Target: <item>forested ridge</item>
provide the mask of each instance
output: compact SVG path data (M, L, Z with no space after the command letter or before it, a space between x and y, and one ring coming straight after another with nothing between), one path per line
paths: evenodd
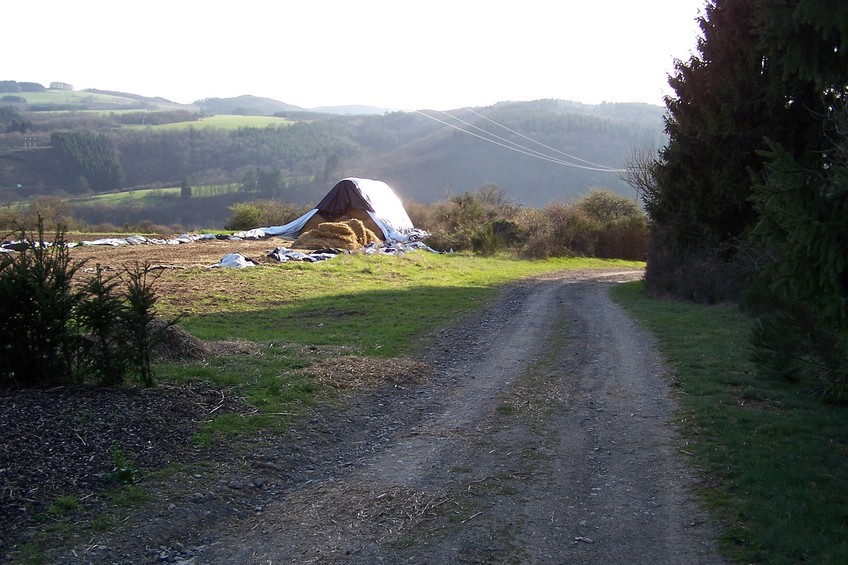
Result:
M475 128L525 146L532 141L607 167L622 167L635 148L661 144L663 108L644 104L612 104L590 105L554 100L502 103L490 107L455 111L390 112L368 115L338 115L298 110L284 104L274 114L287 120L281 125L230 129L198 127L206 115L203 106L226 107L217 98L186 108L165 107L149 109L157 101L129 99L142 107L121 112L72 111L47 112L31 111L32 105L10 104L0 129L0 188L7 199L49 194L76 195L136 187L178 186L186 180L195 185L241 183L250 178L279 179L270 192L295 203L307 203L323 194L339 178L351 175L382 179L392 185L402 198L427 203L473 190L488 182L503 187L506 197L526 205L540 206L549 202L571 200L598 186L632 196L634 191L615 174L567 166L520 152L493 137L485 142ZM243 114L273 111L267 99L242 98L231 103ZM86 155L75 148L90 146L98 155ZM184 127L165 129L157 126L182 122Z

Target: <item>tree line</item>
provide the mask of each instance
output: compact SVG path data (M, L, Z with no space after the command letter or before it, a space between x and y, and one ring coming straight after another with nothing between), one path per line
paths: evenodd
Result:
M702 34L695 53L687 61L678 61L669 81L675 93L666 98L668 144L654 156L635 158L629 180L639 190L652 223L646 282L653 293L712 303L735 298L757 316L753 339L762 370L791 379L811 378L828 397L848 401L848 222L845 217L848 191L848 5L821 0L789 1L709 0L699 21Z

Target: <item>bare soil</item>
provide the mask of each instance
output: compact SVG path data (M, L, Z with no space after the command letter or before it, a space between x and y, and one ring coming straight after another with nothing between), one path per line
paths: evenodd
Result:
M589 272L561 274L510 285L488 309L442 330L422 358L402 363L348 359L323 370L375 375L346 390L345 402L319 407L281 437L255 437L235 445L201 449L191 447L190 432L217 409L247 412L251 407L218 391L161 389L162 404L110 409L115 398L59 390L2 396L2 449L8 453L19 439L42 434L0 465L4 522L16 525L3 534L0 559L21 560L28 543L37 544L50 563L596 563L695 564L723 563L714 546L715 529L693 495L697 479L679 448L669 374L650 336L609 299L608 288L616 282L640 277L641 272ZM92 495L72 517L78 521L71 532L57 533L37 518L39 485L55 480L20 470L65 459L68 473L81 472L82 444L93 440L125 442L142 434L130 422L144 420L145 435L138 440L151 455L139 484L152 498L111 512L114 519L103 526L90 517L105 508L104 497ZM57 431L31 429L28 413L63 397L79 409L54 411L56 420L105 409L115 423L108 433L87 435L85 418L76 420L64 442L79 449L61 453L42 448ZM91 470L82 491L101 489ZM179 463L170 473L150 472L166 462Z

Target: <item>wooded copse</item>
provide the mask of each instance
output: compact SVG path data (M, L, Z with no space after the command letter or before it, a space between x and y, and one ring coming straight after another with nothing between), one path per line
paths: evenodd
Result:
M848 224L844 219L848 201L848 134L848 5L816 0L802 3L781 1L711 0L700 22L703 36L689 61L679 61L669 82L676 94L667 97L667 144L653 160L641 160L642 174L630 178L641 192L652 226L646 281L653 292L707 302L738 299L758 317L754 338L762 370L791 379L811 379L829 399L848 400Z

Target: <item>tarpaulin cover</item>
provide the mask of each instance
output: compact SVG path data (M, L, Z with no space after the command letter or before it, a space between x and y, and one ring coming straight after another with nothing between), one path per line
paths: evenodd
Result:
M309 219L316 213L320 213L331 222L348 213L350 209L365 210L380 228L386 240L402 241L409 239L408 233L415 231L412 222L399 199L388 185L381 181L351 177L339 181L328 193L315 208L299 218L283 226L264 228L264 233L268 236L296 237Z

